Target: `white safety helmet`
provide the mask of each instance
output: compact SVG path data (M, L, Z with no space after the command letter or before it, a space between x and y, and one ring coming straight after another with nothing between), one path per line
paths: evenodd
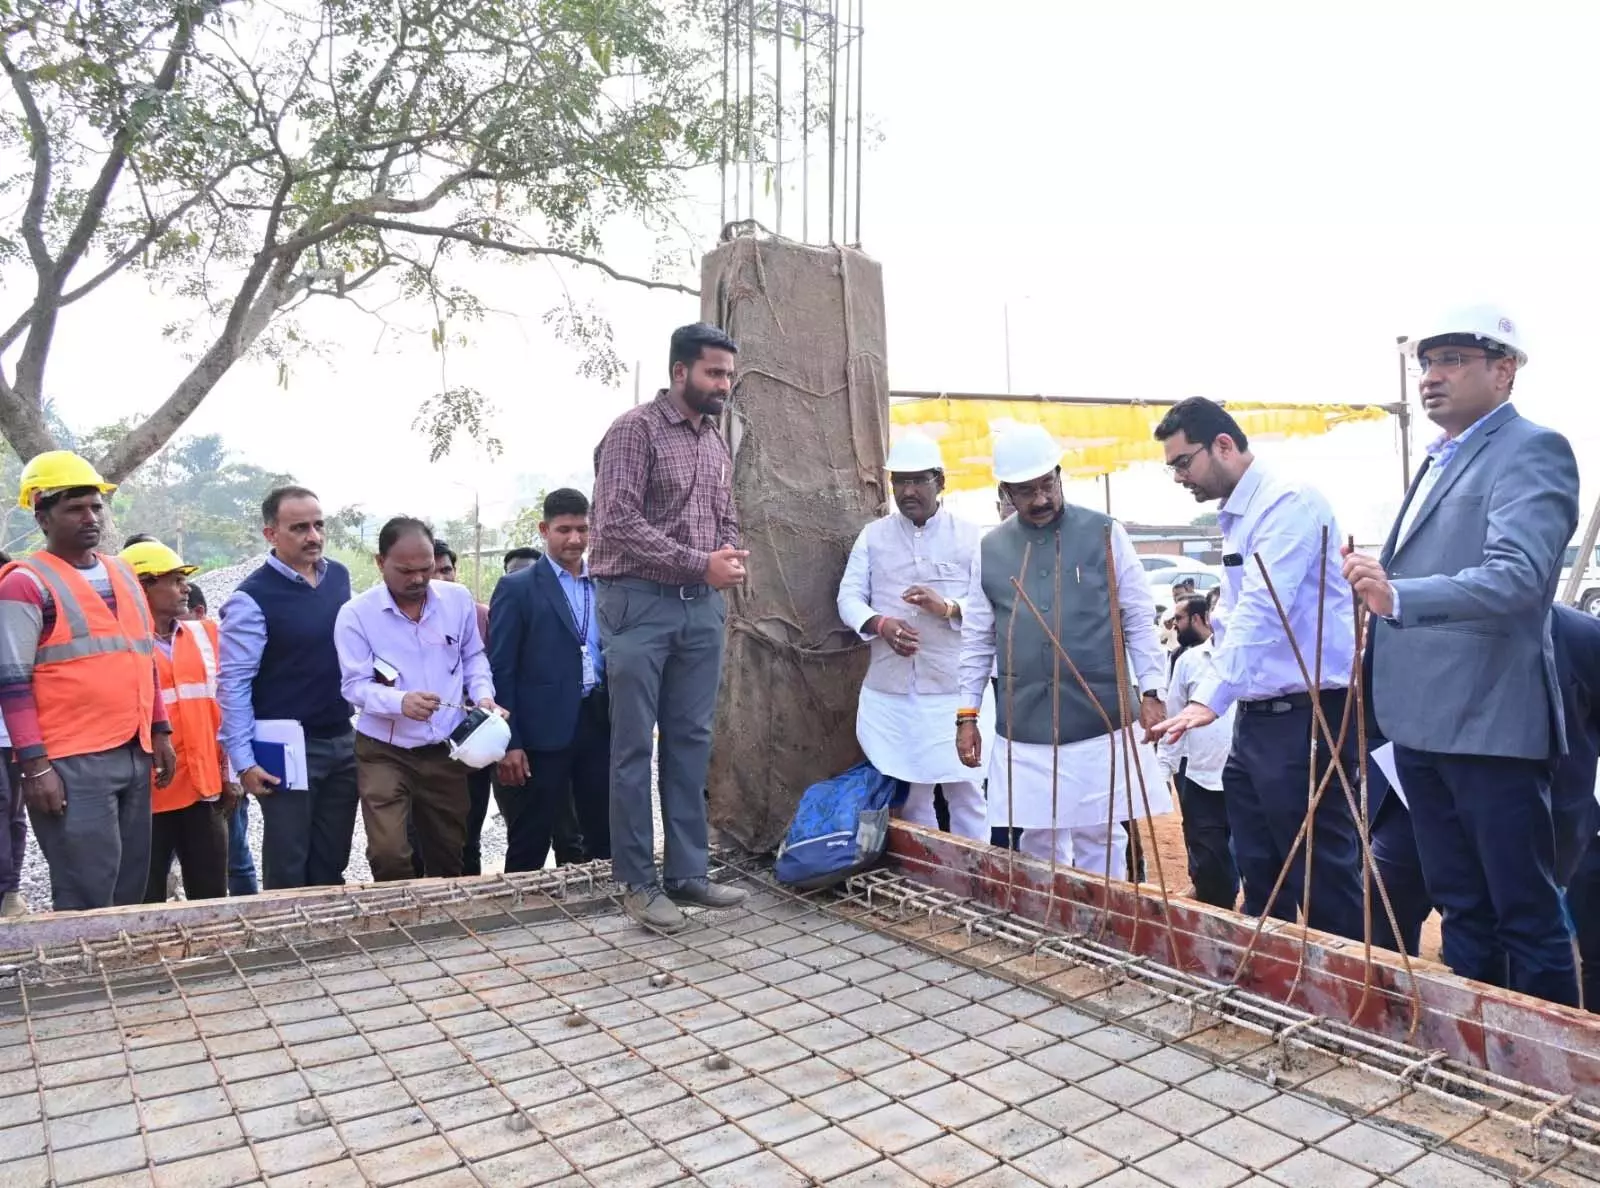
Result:
M450 757L476 771L504 759L510 739L510 726L500 714L477 707L470 711L464 720L450 736Z
M1498 307L1480 305L1450 311L1430 328L1429 332L1407 340L1402 349L1413 356L1436 346L1490 346L1514 357L1519 369L1528 363L1528 356L1522 345L1517 324Z
M920 433L908 432L903 434L893 443L885 463L885 469L891 473L912 474L945 469L940 450L936 442Z
M1061 446L1043 426L1032 424L1019 424L996 434L993 449L993 474L998 483L1016 483L1029 481L1051 473L1058 467L1064 452Z

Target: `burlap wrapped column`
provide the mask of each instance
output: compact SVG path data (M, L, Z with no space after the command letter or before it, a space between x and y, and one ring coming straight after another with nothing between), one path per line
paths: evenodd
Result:
M723 424L734 455L734 492L749 557L747 585L730 593L727 646L709 780L711 822L723 840L755 852L775 849L805 788L860 761L854 728L858 692L867 664L867 649L838 619L835 597L851 545L859 530L885 508L883 464L889 414L881 266L855 249L809 247L779 239L739 236L708 253L702 267L703 317L725 328L739 344L739 385Z

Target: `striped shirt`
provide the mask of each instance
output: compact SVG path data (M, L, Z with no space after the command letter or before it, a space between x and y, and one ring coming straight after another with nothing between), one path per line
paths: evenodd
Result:
M652 402L630 410L613 423L598 448L591 526L589 569L599 579L631 577L671 585L689 585L704 582L710 553L720 548L739 545L740 531L732 494L732 459L726 443L711 420L702 417L697 426L685 417L664 390Z

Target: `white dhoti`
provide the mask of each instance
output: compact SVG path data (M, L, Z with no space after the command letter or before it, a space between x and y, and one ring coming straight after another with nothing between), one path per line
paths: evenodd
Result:
M1123 731L1053 748L1047 744L1011 743L1001 736L995 739L988 768L988 801L990 826L1023 830L1019 850L1037 857L1055 860L1098 875L1106 874L1108 831L1111 877L1126 877L1126 831L1121 823L1144 818L1146 797L1151 815L1172 811L1170 792L1160 772L1154 747L1135 742L1143 730L1135 727L1125 746ZM1140 790L1139 773L1143 774L1144 796Z
M864 687L859 694L857 729L858 740L866 756L881 773L911 784L910 793L900 815L907 821L937 829L934 801L935 786L942 787L950 812L950 832L987 843L989 836L986 805L980 782L982 770L963 766L956 752L956 712L962 703L961 694L887 693ZM994 743L994 707L992 695L985 698L980 712L979 729L985 751Z

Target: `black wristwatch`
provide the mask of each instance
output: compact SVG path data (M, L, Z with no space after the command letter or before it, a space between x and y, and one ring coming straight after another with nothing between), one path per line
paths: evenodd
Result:
M1163 700L1159 692L1155 690L1142 691L1141 697L1144 698L1154 699L1159 701Z

